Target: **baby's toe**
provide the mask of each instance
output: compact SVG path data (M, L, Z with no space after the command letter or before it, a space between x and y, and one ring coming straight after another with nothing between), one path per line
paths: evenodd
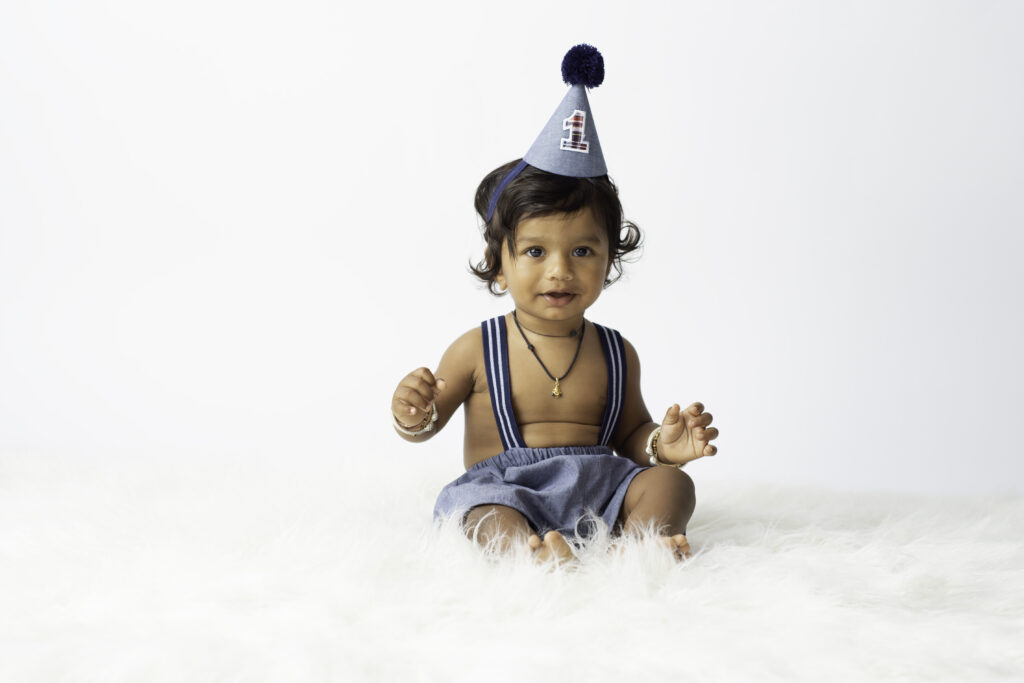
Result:
M691 557L690 547L685 535L681 534L677 534L670 537L662 537L662 541L667 548L672 551L676 558L680 560Z

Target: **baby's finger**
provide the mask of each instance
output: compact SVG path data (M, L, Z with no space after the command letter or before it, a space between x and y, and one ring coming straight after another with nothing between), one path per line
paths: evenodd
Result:
M412 390L431 400L435 395L435 384L427 381L419 377L410 375L400 383L400 387L404 387Z
M425 380L433 385L434 381L434 374L430 372L430 368L418 368L409 374L411 375L415 375L421 379Z
M399 401L396 408L393 407L393 412L403 423L413 421L411 420L405 420L406 417L414 417L421 412L418 408L409 405L403 402Z
M710 413L704 413L696 417L691 417L687 423L691 426L701 426L705 427L712 423L713 417Z
M432 397L424 395L408 387L399 387L395 394L395 399L400 403L407 406L412 407L424 412L430 409L432 401Z
M432 388L420 380L405 381L396 388L395 396L403 398L414 404L419 405L418 401L409 399L408 397L417 397L423 401L428 402L433 400L434 393Z
M714 456L717 452L717 447L711 445L707 445L704 449L704 456Z
M680 408L678 404L674 404L668 408L668 409L662 423L663 426L676 424L680 418Z
M427 386L430 387L430 392L432 393L437 382L437 380L432 372L427 368L418 368L410 373L406 379L412 382L418 380L422 382Z
M715 428L711 428L704 430L704 438L707 442L713 440L719 436L719 431Z
M704 409L704 405L699 402L693 402L686 410L686 412L695 417L700 416Z

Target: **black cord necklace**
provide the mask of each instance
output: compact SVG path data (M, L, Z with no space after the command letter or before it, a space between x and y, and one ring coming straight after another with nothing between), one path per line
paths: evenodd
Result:
M513 318L519 332L527 346L549 378L555 383L551 393L552 397L562 397L562 392L560 389L560 381L565 379L574 366L579 356L587 323L584 319L578 332L579 338L576 351L568 369L562 376L557 378L553 376L541 359L534 347L527 338L519 321L515 309L513 312ZM567 337L576 336L577 332L575 330ZM565 337L565 335L541 335L544 336L560 336Z
M553 338L569 338L576 337L580 332L580 330L574 329L570 331L568 335L559 335L542 333L521 325L518 320L516 315L516 311L513 311L513 315L516 320L517 324L519 324L522 330L528 331L535 335Z

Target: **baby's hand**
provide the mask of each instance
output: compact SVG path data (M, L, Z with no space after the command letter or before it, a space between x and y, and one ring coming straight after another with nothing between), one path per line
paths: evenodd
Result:
M432 414L433 402L446 385L444 379L436 379L428 368L422 367L415 370L402 379L395 391L392 401L392 412L398 422L411 429L419 425Z
M708 428L712 421L712 415L704 412L704 407L700 402L691 404L684 412L677 403L670 407L663 421L657 445L658 458L665 463L683 464L701 457L715 455L718 448L708 443L719 435L717 428Z

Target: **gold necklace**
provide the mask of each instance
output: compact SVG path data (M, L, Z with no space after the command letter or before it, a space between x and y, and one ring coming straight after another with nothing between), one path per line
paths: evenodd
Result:
M551 397L560 398L563 394L560 388L560 381L565 379L574 366L579 356L582 344L586 326L586 322L584 319L578 332L579 338L575 354L567 370L562 376L557 378L553 376L541 359L534 347L527 338L519 321L515 309L513 312L513 318L519 332L527 346L549 378L554 381L554 386L551 393ZM574 329L574 334L569 336L575 336L576 331ZM544 336L556 336L554 335L541 335Z

